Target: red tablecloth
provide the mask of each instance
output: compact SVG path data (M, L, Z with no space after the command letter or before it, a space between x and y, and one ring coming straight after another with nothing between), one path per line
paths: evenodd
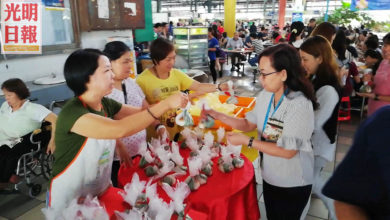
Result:
M249 219L258 220L260 216L258 205L253 165L246 157L242 155L245 161L244 166L229 173L223 173L218 169L217 162L218 158L214 158L213 175L209 177L207 183L203 185L196 191L190 194L185 201L187 205L186 209L191 217L191 213L197 216L206 216L208 217L203 219L210 219L214 220L219 219L229 219L240 220ZM146 180L150 179L145 174L143 170L138 167L138 165L140 158L136 158L133 160L134 166L130 167L121 166L118 175L118 185L123 186L131 181L134 172L137 172L141 180ZM167 202L171 201L162 188L158 185L157 190L159 196ZM182 156L186 158L188 157L190 151L186 149L180 151ZM184 181L188 175L178 178L179 181ZM187 165L187 158L185 159L183 164Z
M126 210L131 208L130 205L125 202L123 198L119 193L120 192L125 192L121 189L113 187L109 187L103 194L98 197L99 201L100 202L102 206L104 206L111 220L115 220L116 218L114 211L124 212Z

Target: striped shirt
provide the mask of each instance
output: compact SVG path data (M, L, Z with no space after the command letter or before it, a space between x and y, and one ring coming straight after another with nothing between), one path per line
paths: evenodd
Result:
M282 126L282 133L278 138L276 144L280 147L289 150L298 150L295 156L289 159L269 155L264 153L262 162L260 166L263 179L268 183L280 187L293 187L309 185L313 183L313 171L314 157L311 142L311 138L314 127L314 114L312 104L301 92L295 92L291 91L283 100L272 118L279 121ZM255 108L246 114L246 119L250 122L256 124L260 138L264 121L272 95L273 94L264 90L258 95ZM273 104L271 106L269 115L270 119L274 109Z
M260 39L256 39L252 41L252 44L254 48L255 53L258 55L259 55L264 48L264 47L261 40Z

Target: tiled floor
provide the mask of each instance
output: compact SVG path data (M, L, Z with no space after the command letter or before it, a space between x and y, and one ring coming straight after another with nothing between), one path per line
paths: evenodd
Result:
M36 199L29 198L27 188L22 186L21 193L17 193L6 195L0 193L0 220L14 219L23 220L37 220L44 219L41 209L45 207L45 201L47 182L40 178L38 182L43 183L42 192ZM333 171L335 166L339 164L344 157L352 142L352 138L359 123L358 114L356 114L350 122L341 122L339 126L339 135L336 152L336 160L333 162L328 164L324 170L325 177L329 177ZM234 81L236 87L235 92L241 96L255 96L261 89L259 83L253 84L253 76L251 68L249 66L245 66L245 76L237 76L237 72L230 73L230 66L224 66L224 76L218 80L219 83L230 79ZM321 200L313 196L311 200L310 208L306 220L319 220L328 219L328 212ZM258 190L259 206L261 215L261 219L266 219L264 203L262 196L262 185L258 184L257 188ZM257 181L261 184L261 181L257 176ZM212 81L210 76L207 80Z

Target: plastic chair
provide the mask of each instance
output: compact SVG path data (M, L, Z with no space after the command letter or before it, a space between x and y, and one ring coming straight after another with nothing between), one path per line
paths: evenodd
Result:
M347 97L343 97L341 98L340 107L338 115L338 121L347 121L351 119L351 107L350 98L348 95ZM346 107L346 108L344 107L345 105Z

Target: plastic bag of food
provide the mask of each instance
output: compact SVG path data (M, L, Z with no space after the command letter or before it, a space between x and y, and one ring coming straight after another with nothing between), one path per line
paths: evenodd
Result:
M190 114L189 109L191 108L191 104L189 101L187 105L183 110L183 111L176 116L176 124L180 126L186 127L191 126L193 126L194 122L193 121L192 115Z

